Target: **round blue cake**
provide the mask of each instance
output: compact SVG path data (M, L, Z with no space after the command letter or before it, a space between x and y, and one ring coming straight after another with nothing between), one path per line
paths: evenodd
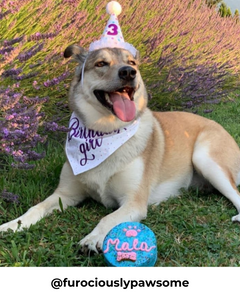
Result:
M109 266L124 267L135 267L154 266L156 262L157 256L157 248L156 239L153 231L149 229L146 225L136 222L124 222L114 227L110 231L106 236L103 243L103 252L106 262Z

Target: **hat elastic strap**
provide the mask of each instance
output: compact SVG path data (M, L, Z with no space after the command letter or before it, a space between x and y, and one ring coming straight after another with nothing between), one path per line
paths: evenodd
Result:
M87 55L83 63L81 73L81 84L83 88L84 73L85 65L88 57Z

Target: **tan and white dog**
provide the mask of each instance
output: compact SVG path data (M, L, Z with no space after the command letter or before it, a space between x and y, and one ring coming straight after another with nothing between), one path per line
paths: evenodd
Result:
M230 135L218 123L190 113L180 112L152 112L147 107L147 93L138 68L139 63L137 57L133 57L127 50L116 48L108 48L97 50L88 53L82 48L73 44L65 50L64 57L72 57L79 63L70 89L69 101L70 107L81 120L85 128L92 132L106 134L117 131L138 122L135 132L132 136L108 157L98 165L91 169L74 176L69 160L64 164L61 174L59 185L53 194L44 201L31 208L21 217L0 226L0 231L17 230L28 227L50 213L55 209L59 209L59 199L61 199L63 207L74 206L82 202L85 198L90 196L94 199L101 202L104 206L117 208L115 211L103 218L92 232L80 241L81 248L96 251L102 248L103 239L110 229L121 222L130 221L140 221L146 217L148 205L157 204L179 194L182 188L187 188L191 186L202 187L210 185L218 190L234 204L239 214L231 219L240 222L240 195L236 186L240 184L240 154L239 147ZM74 133L78 137L80 132Z

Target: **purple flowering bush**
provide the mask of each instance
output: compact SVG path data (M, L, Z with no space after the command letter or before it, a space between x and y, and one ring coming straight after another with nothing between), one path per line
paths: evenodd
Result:
M147 36L146 28L148 28L149 36L145 39L146 51L146 60L151 66L150 70L154 70L153 77L146 75L154 100L154 104L161 108L165 104L169 104L173 106L188 108L196 108L200 103L212 104L217 103L226 98L239 84L238 76L239 68L239 55L240 41L238 37L239 28L239 23L233 18L221 18L215 10L208 7L201 0L187 1L189 0L178 1L170 0L168 1L151 1L151 8L152 16L145 27L141 29L143 36ZM149 11L142 9L142 13L139 17L139 24L143 21L149 13Z
M87 48L92 41L99 39L108 19L105 9L107 1L76 1L64 0L54 1L26 0L20 1L0 0L0 166L0 170L7 163L5 157L12 157L11 167L28 169L34 166L33 161L44 158L45 150L38 151L38 145L46 143L50 132L65 131L68 120L67 93L74 66L71 61L63 59L62 53L69 44L76 43ZM206 6L205 1L199 0L177 0L119 1L124 9L119 19L125 40L133 44L139 49L142 59L142 74L149 90L150 106L155 109L165 109L170 106L185 109L195 109L201 104L215 104L225 99L237 84L240 65L240 24L233 18L221 18L216 11ZM61 139L65 137L63 132Z

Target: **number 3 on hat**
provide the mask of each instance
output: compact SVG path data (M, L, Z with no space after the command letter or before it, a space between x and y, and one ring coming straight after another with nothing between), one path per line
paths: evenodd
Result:
M107 35L117 35L118 33L118 29L117 25L113 24L111 24L107 27L109 28L107 32Z

